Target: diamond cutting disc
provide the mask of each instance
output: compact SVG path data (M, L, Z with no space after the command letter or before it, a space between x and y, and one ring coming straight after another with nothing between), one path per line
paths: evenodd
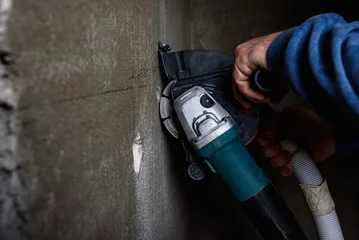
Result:
M170 134L176 138L179 138L179 135L178 130L176 124L176 116L173 107L171 96L171 89L175 81L171 81L166 87L163 92L160 99L160 116L163 123L166 128Z

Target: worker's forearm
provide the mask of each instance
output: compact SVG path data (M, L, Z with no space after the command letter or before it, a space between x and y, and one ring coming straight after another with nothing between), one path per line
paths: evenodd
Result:
M284 74L291 83L293 87L313 108L321 117L333 126L340 140L339 146L342 141L350 139L349 143L349 147L357 147L358 131L357 123L359 118L359 21L348 23L339 15L334 14L323 14L311 18L299 26L288 30L284 32L275 39L270 46L267 53L267 62L269 69L280 74ZM343 146L348 146L347 140Z

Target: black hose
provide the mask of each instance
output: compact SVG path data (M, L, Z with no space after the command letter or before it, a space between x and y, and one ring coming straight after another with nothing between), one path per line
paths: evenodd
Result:
M272 240L303 240L307 239L307 238L301 229L294 216L285 203L275 190L273 186L270 184L255 196L241 203L245 211L252 222L264 239Z

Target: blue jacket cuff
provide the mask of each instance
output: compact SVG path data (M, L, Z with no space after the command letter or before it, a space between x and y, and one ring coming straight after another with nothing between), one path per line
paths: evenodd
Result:
M284 66L284 59L286 48L287 45L294 32L298 27L294 27L285 31L275 38L269 47L267 51L267 55L266 58L268 66L270 71L276 72L278 74L283 74Z

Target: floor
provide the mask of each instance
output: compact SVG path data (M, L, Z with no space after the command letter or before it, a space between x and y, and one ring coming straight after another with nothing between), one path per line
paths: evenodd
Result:
M28 0L15 1L10 24L10 35L20 77L18 90L21 94L18 112L19 152L23 167L21 176L26 193L29 222L22 232L30 239L175 239L261 239L228 190L214 173L201 182L194 182L188 179L182 159L181 150L164 130L158 118L158 102L161 92L159 65L157 57L157 44L158 40L170 43L176 49L208 49L231 53L237 44L251 38L290 27L300 23L313 14L334 8L331 4L323 6L321 1L273 1L257 0L253 1L213 0L106 0L102 1L68 0ZM352 160L348 159L332 159L320 166L327 177L347 239L359 239L359 232L356 227L358 222L357 191L352 180L356 173ZM283 179L269 172L275 186L291 208L309 239L317 239L310 215L294 178Z

